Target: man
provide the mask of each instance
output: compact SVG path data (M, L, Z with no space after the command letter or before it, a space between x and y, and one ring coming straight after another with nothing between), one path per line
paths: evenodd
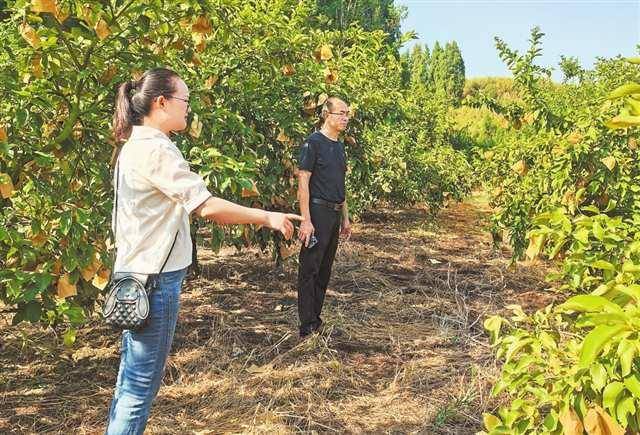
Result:
M350 115L349 108L345 102L336 97L330 97L325 103L322 109L323 124L320 130L311 134L301 148L298 165L299 173L298 198L303 219L299 231L299 238L303 242L299 258L298 283L298 309L300 325L300 337L302 338L320 329L322 321L320 316L338 244L339 234L348 239L352 233L345 196L346 157L343 143L338 140L339 134L346 129Z

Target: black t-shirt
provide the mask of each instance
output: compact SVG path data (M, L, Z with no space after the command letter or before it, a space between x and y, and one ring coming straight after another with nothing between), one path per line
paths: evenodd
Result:
M314 198L318 198L335 203L341 203L345 201L345 189L346 157L343 143L338 141L333 141L320 132L313 132L301 147L298 165L299 169L308 171L312 173L309 183L310 196Z

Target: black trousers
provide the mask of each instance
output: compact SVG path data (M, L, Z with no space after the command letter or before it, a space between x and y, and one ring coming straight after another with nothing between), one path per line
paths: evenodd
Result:
M305 335L311 333L321 325L322 321L320 317L326 291L329 281L332 267L338 245L342 212L333 210L321 205L310 203L310 212L312 223L315 229L315 235L318 241L316 245L311 248L306 248L303 243L299 257L298 282L298 310L300 325L300 334Z

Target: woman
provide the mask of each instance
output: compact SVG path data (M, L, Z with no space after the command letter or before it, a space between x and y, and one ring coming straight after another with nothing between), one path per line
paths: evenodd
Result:
M144 432L151 404L157 393L173 338L179 305L179 296L186 269L191 263L192 244L189 228L189 215L191 214L223 224L253 224L264 225L282 233L289 240L294 230L291 220L301 220L300 216L244 207L213 196L209 193L202 178L189 170L189 166L168 135L186 128L189 109L189 89L175 72L162 68L148 70L138 81L129 81L119 85L114 116L114 135L118 142L125 141L117 161L114 182L117 187L113 222L117 251L114 272L134 274L144 277L161 272L157 277L155 290L149 295L151 306L148 323L141 331L127 331L123 332L120 365L113 399L110 408L107 434L140 434Z

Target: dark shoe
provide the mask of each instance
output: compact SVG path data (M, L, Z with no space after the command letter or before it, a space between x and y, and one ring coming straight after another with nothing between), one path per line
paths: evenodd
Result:
M300 339L303 339L311 335L316 330L311 327L306 327L308 328L300 329L299 334Z
M312 327L311 326L313 332L318 332L319 334L322 330L323 326L323 322L324 321L320 320L319 321L313 324Z

